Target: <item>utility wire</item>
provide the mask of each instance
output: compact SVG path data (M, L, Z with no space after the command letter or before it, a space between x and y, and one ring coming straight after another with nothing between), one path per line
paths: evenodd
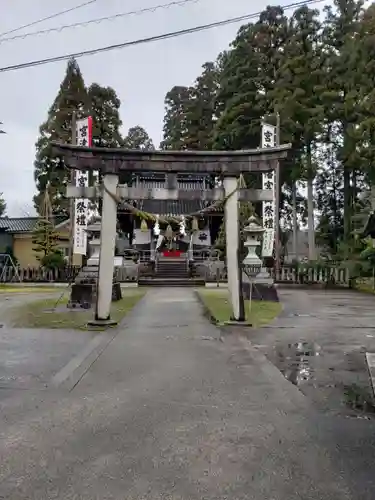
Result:
M2 38L0 38L0 43L20 39L24 39L33 36L48 34L54 32L62 32L63 30L88 26L92 24L99 24L106 21L114 21L121 18L134 15L140 15L155 11L162 9L167 9L176 6L183 6L189 3L196 3L200 0L180 0L176 1L171 1L171 2L137 10L129 11L103 17L91 19L90 20L63 25L58 27L41 30L13 36Z
M2 33L0 33L0 37L2 37L9 34L14 33L28 27L34 26L48 20L50 20L65 14L71 12L75 11L91 4L95 3L98 0L90 0L71 8L67 9L37 20Z
M76 59L81 57L88 56L123 48L169 39L214 28L258 18L262 11L244 15L208 24L202 25L187 29L167 33L135 40L89 50L63 55L28 62L4 67L0 68L0 73L12 71L67 60L74 58ZM284 11L300 7L324 2L326 0L306 0L288 4L283 6Z

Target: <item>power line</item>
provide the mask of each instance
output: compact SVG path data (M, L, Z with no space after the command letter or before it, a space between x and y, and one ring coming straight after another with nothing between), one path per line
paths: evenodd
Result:
M1 32L0 37L16 32L29 27L34 26L48 20L50 20L65 14L71 12L75 11L91 4L95 3L98 0L90 0L71 8L60 11L56 13L29 23L13 29L2 33Z
M112 45L84 51L32 61L0 68L0 73L12 71L67 60L74 58L76 59L81 57L88 56L123 48L164 40L181 36L207 30L218 27L250 20L259 17L262 11L244 15L208 24L202 25L187 29L167 33ZM282 7L285 10L301 7L324 2L326 0L306 0L288 4Z
M137 10L129 11L103 17L91 19L86 21L79 22L63 25L58 27L41 30L13 36L10 37L0 38L0 43L8 41L13 41L19 39L25 39L32 36L43 35L55 32L62 32L63 30L88 26L92 24L99 24L106 21L114 21L121 18L134 15L140 15L155 11L162 9L167 9L176 6L182 6L189 3L196 3L200 0L179 0L163 4Z

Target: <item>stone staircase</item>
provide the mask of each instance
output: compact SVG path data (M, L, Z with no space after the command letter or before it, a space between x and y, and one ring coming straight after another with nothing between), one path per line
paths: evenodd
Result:
M138 281L138 286L204 286L205 282L203 279L192 277L190 270L187 269L186 260L185 258L160 258L158 262L156 271L154 277L140 277Z

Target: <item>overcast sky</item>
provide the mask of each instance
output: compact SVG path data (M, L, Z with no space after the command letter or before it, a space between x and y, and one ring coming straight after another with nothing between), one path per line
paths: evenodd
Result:
M240 25L236 24L181 37L78 59L86 84L94 82L114 88L122 102L121 115L125 129L138 124L144 126L157 146L161 140L165 93L174 85L190 85L199 74L202 64L215 58L233 39ZM0 134L0 162L1 182L0 189L4 194L8 207L8 216L21 216L33 213L32 198L35 191L33 176L33 164L39 125L46 119L48 109L55 97L65 72L66 61L42 66L4 73L0 73L0 120L7 135ZM270 3L277 3L264 0L196 0L188 2L183 6L175 6L137 15L123 17L113 21L15 40L0 42L0 67L66 54L183 29L261 10ZM65 9L81 4L84 0L0 0L0 34ZM12 36L110 15L169 3L171 0L96 0L93 4L54 19L6 36ZM291 2L287 0L279 0L284 5Z

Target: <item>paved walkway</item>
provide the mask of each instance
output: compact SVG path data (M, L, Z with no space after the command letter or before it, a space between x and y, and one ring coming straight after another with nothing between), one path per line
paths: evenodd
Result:
M313 411L308 400L293 386L257 351L237 340L219 341L217 330L202 317L200 307L192 291L184 289L151 290L128 318L126 324L70 394L56 389L44 393L41 401L34 395L19 400L7 399L0 412L0 497L9 500L183 500L308 500L369 500L374 498L375 489L373 467L375 452L375 432L371 422L321 416Z
M12 328L7 326L7 309L20 306L26 303L48 298L58 298L61 293L58 289L57 294L51 293L28 292L0 293L0 321L2 325L0 329L0 402L12 396L14 392L45 388L49 383L51 378L65 366L76 354L84 349L95 337L96 333L83 331L79 332L72 330L59 331L55 329Z
M375 352L375 296L346 290L333 290L321 291L309 289L292 290L280 289L279 294L284 306L283 314L271 325L252 334L251 340L254 345L260 348L263 352L292 378L296 378L300 367L299 387L323 411L345 414L350 413L347 406L343 403L345 399L345 387L357 386L371 397L371 388L368 370L365 359L365 352ZM293 351L287 346L306 341L318 356L311 355L305 358L308 366L301 365L299 355L293 360Z

